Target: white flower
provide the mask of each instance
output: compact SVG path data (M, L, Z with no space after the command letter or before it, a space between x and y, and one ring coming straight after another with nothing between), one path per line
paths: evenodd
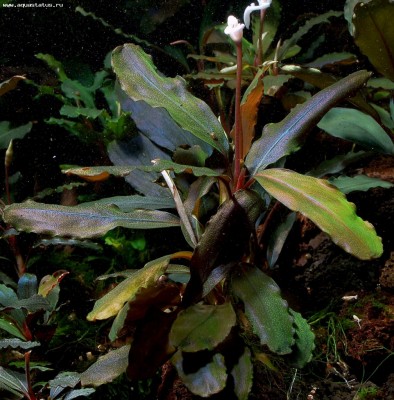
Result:
M249 30L250 22L250 16L251 12L259 10L264 10L270 7L272 0L258 0L258 4L257 6L254 2L249 6L247 6L244 12L244 21L245 25Z
M234 42L240 42L243 36L243 30L245 26L244 24L240 24L237 18L231 15L228 18L227 22L227 26L224 31L225 34L229 35Z

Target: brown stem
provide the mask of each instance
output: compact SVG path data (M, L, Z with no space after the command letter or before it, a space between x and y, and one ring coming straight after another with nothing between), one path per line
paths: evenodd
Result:
M234 188L237 188L238 180L240 175L241 167L241 162L243 154L243 141L242 134L241 111L241 94L242 72L242 45L241 41L234 43L236 44L237 60L236 88L235 105L235 121L234 144L235 148L234 171Z
M30 359L31 351L25 353L25 372L26 380L28 388L28 397L26 397L30 400L37 400L33 390L31 382L30 367Z

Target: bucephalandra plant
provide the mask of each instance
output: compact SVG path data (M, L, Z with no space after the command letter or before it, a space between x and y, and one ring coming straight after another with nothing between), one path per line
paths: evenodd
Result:
M357 216L354 205L348 202L345 195L321 176L330 173L304 174L286 168L286 157L303 147L306 137L328 111L363 88L371 74L364 69L332 82L290 112L282 121L264 126L261 136L254 139L250 132L242 129L242 123L256 115L263 92L261 81L269 69L259 63L250 67L254 76L242 97L243 54L242 47L244 25L231 15L224 31L234 43L237 58L236 65L235 115L233 141L229 139L218 119L207 104L192 94L181 77L169 78L158 72L150 56L140 47L132 43L117 47L112 54L112 67L118 81L117 95L123 110L131 113L139 132L126 140L113 140L107 150L112 166L66 168L64 174L97 182L110 176L124 177L140 193L130 196L116 196L79 204L73 207L29 201L7 205L3 211L3 221L17 230L45 235L68 237L78 240L101 237L115 227L138 229L181 228L186 242L184 250L152 260L139 269L124 271L101 277L103 279L122 278L121 282L96 301L86 318L91 322L114 318L108 337L112 343L128 343L101 357L79 377L82 386L96 386L110 381L125 371L130 379L137 380L153 376L164 363L170 361L189 390L199 396L208 397L226 389L239 399L247 399L251 391L256 360L283 357L289 365L301 368L312 359L314 336L305 318L290 308L265 266L266 252L262 252L257 236L257 228L269 225L272 221L270 215L277 201L309 218L339 246L356 257L367 260L379 257L383 251L382 242L372 225ZM384 132L366 142L374 150L394 153L392 145ZM258 10L262 13L270 6L270 2L261 1L245 9L244 22L248 27L251 12ZM252 112L242 105L250 101L250 93L256 94ZM273 251L280 254L280 240L273 234Z

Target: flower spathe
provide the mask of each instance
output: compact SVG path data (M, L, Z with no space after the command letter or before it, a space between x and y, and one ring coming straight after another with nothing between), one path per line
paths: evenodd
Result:
M241 42L243 35L243 30L245 26L244 24L240 24L237 18L231 15L228 18L227 22L227 26L224 31L225 34L229 35L234 42L237 43Z
M244 12L244 21L245 25L249 30L250 22L250 14L254 11L261 10L259 11L264 10L270 7L272 0L258 0L258 5L254 4L256 3L251 3L251 5L247 6Z

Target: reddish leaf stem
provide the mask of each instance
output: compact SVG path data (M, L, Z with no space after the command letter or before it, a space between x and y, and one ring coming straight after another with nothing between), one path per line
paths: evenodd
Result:
M240 40L239 42L235 42L236 45L237 59L236 90L235 101L235 127L234 136L235 156L234 163L234 188L236 189L238 185L238 182L241 170L241 164L243 153L242 123L241 122L241 94L242 72L242 44Z

